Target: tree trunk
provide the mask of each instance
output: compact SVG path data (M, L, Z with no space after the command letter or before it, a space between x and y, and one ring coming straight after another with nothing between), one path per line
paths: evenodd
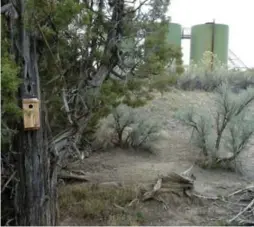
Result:
M43 129L27 132L21 129L15 140L17 155L17 162L18 178L19 182L16 188L15 201L16 215L17 225L32 225L36 226L45 225L56 225L57 220L56 219L57 215L56 211L57 201L56 182L57 184L57 170L51 164L48 150L46 144L46 133L43 133Z
M18 182L16 186L15 195L16 224L19 225L35 226L48 225L57 225L57 193L56 189L57 177L57 172L56 165L52 162L47 144L47 137L44 125L44 114L41 107L41 101L40 104L40 129L33 131L24 131L23 120L19 125L19 131L14 140L14 146L16 153L16 163ZM40 100L41 94L38 68L37 61L37 55L36 40L31 33L27 31L23 23L23 19L25 8L25 0L20 0L17 6L18 6L20 15L16 21L14 30L19 31L15 37L15 45L17 45L17 54L16 58L21 68L21 76L23 83L19 90L20 105L23 98L31 98L35 97ZM11 32L14 33L13 29Z

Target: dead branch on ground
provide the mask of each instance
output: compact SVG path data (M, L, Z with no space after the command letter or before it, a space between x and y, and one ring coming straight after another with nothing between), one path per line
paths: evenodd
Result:
M90 181L87 176L78 171L67 171L61 170L63 171L60 171L58 175L58 179L61 179L65 181L66 182L88 182Z
M251 202L241 211L236 215L228 221L229 224L236 220L247 211L251 209L252 209L250 212L252 211L252 215L253 214L254 202L254 197ZM254 217L253 220L245 220L245 222L250 223L254 223ZM243 220L242 218L240 222L244 221L244 218ZM245 223L240 223L243 224L247 224Z
M167 209L168 206L162 197L162 194L169 193L170 193L177 196L178 197L191 197L192 191L194 187L193 182L194 184L194 180L178 174L174 172L173 172L165 176L160 176L155 183L156 184L152 184L146 189L139 189L139 192L136 198L129 203L128 206L132 206L133 204L138 202L140 201L144 202L150 200L154 200L158 201L162 203L164 208Z

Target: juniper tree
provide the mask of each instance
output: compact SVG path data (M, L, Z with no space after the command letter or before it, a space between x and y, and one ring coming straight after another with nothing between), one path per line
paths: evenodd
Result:
M10 53L15 56L16 67L10 67L6 70L7 64L4 60L2 87L8 87L8 77L12 78L11 93L16 93L19 82L15 75L19 73L19 78L23 79L36 76L38 88L38 95L42 102L42 130L36 133L25 133L21 130L17 136L19 142L15 141L11 142L20 156L16 160L17 164L16 169L19 183L15 189L16 198L19 203L16 207L14 222L21 225L56 225L56 190L57 166L63 157L64 150L67 146L71 149L76 150L81 146L83 135L87 136L87 130L92 127L94 121L108 113L111 107L115 107L120 101L132 106L142 105L150 98L148 94L144 94L145 99L132 99L139 96L139 89L145 82L138 77L142 72L142 65L146 64L143 52L143 41L146 33L144 24L147 20L156 21L162 14L155 13L151 14L143 9L148 5L154 6L155 2L151 0L145 0L139 4L135 1L131 3L124 0L115 0L106 2L102 0L96 1L91 0L87 1L66 0L60 1L31 0L13 1L6 0L1 2L1 12L3 16L3 22L7 24L7 34L3 33L4 37L10 41L10 46L6 52ZM168 53L163 53L164 59L156 59L152 64L165 64L165 58L177 53L168 48ZM32 137L36 137L38 143L34 142L33 146L39 148L33 150L32 145L25 148L23 142ZM165 1L161 11L164 16L169 2ZM29 164L23 165L28 159L35 167L29 172ZM131 40L131 45L124 45L126 40ZM2 96L5 104L7 100L6 96ZM16 105L14 98L10 103ZM31 200L36 193L36 200ZM38 182L33 186L31 182ZM156 9L161 7L158 3ZM22 142L25 134L26 139ZM24 153L27 148L29 152Z

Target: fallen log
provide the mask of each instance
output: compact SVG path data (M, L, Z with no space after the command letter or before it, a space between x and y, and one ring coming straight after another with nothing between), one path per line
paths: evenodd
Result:
M63 182L70 182L68 183L75 182L89 182L90 180L89 181L88 176L76 174L72 172L63 172L63 171L58 174L58 179L61 179L65 181Z

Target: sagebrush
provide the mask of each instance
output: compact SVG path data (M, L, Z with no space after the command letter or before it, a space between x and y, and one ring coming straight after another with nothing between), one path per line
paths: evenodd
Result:
M141 115L138 109L134 109L122 104L112 111L110 115L99 122L97 131L95 134L96 142L105 148L114 147L129 148L145 150L150 152L154 152L156 146L160 141L164 139L161 130L161 122L155 121L151 116L147 116Z
M192 138L194 143L200 148L209 166L216 166L220 165L231 166L232 162L236 160L240 154L247 148L251 138L254 133L254 116L253 112L254 106L253 107L254 99L254 88L249 88L239 94L233 93L229 84L223 83L216 91L214 98L215 109L211 111L200 109L202 108L196 109L193 108L185 110L180 110L177 115L177 116L182 122L193 130Z
M223 64L218 60L217 56L209 52L205 52L203 58L200 62L196 63L191 63L189 67L185 70L181 77L179 77L178 82L178 87L184 90L194 90L199 89L197 90L213 91L224 83L228 83L230 86L233 92L237 93L249 87L254 87L254 70L247 70L243 71L237 70L229 70L227 66ZM211 65L210 59L212 54L214 61L212 70Z

